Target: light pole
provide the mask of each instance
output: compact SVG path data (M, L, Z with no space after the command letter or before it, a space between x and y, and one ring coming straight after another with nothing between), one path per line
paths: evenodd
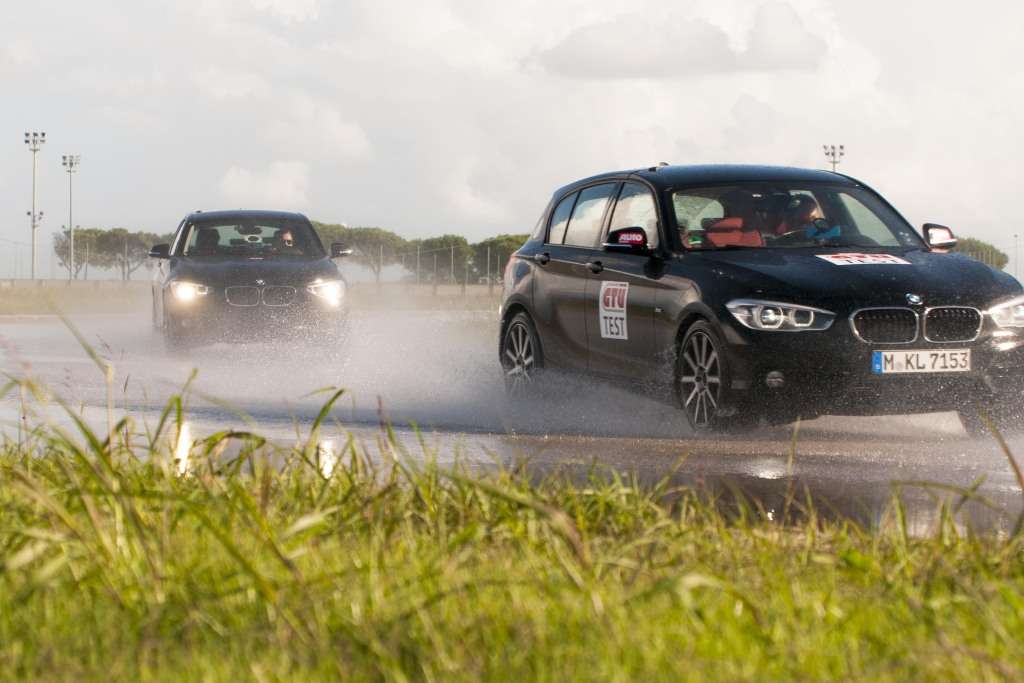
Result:
M1014 277L1019 280L1019 234L1015 233L1014 236Z
M62 155L62 165L65 169L68 175L68 219L69 241L69 280L75 279L74 224L72 218L73 201L72 186L72 178L77 169L80 164L80 155Z
M832 167L832 171L835 172L837 167L845 153L845 146L843 145L835 146L837 145L823 145L825 155Z
M36 158L37 154L46 141L46 132L24 132L24 142L32 153L33 160L32 169L32 209L29 213L31 228L31 279L36 279L37 233L38 225L44 215L42 211L36 212L36 182L37 170Z

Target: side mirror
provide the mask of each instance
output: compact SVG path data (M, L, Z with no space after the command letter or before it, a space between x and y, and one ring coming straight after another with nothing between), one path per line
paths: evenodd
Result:
M151 247L148 254L149 258L164 259L168 259L170 256L170 244L158 244Z
M951 228L937 224L928 223L923 226L925 240L932 249L943 251L947 251L952 249L959 243Z
M332 243L330 250L331 258L348 256L352 254L353 250L342 243Z
M644 255L650 253L646 231L641 227L627 227L611 231L603 247L606 251Z

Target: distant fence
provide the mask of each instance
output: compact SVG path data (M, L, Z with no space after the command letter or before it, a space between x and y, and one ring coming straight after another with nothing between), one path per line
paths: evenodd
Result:
M150 280L122 280L118 279L100 280L36 279L0 279L0 290L7 289L66 289L85 290L92 289L115 290L148 289L150 285Z

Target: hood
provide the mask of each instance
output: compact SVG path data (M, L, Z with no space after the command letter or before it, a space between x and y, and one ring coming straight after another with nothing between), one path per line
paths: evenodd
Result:
M175 279L188 280L209 286L222 287L237 285L255 285L259 279L267 285L287 285L299 287L304 286L319 278L324 280L341 279L337 266L327 258L309 261L278 259L223 259L211 260L181 259L173 267Z
M720 278L731 280L738 290L744 290L751 296L822 305L856 301L858 305L905 306L907 293L922 295L925 306L948 305L974 306L983 310L996 301L1021 292L1021 285L1011 276L960 254L930 252L921 250L861 250L872 256L894 257L907 263L841 264L845 260L841 255L859 251L856 249L751 249L691 253L684 257L698 256Z

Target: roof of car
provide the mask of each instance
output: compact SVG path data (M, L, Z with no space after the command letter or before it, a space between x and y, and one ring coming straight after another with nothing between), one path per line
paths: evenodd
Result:
M675 165L657 166L599 174L568 184L556 191L558 195L580 186L591 184L598 181L620 179L631 176L643 178L655 186L664 188L680 186L715 183L762 181L828 182L851 185L859 184L855 180L842 174L821 170L780 166L725 164L711 164L707 165Z
M192 222L218 220L273 218L277 219L308 220L302 213L273 210L239 210L196 211L189 214L188 220Z

